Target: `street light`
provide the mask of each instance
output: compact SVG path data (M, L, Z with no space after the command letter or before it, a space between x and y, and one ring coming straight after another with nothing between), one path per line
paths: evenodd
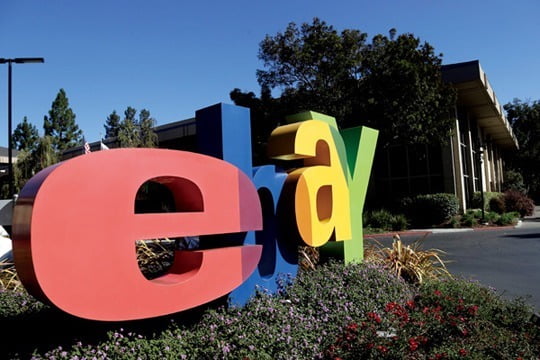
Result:
M12 63L18 64L27 63L43 63L45 58L0 58L0 64L8 63L8 174L9 190L8 194L11 199L14 195L14 180L13 173L12 150Z
M479 175L480 183L481 201L482 223L485 223L485 203L483 184L483 178L484 156L484 146L480 144L479 151Z

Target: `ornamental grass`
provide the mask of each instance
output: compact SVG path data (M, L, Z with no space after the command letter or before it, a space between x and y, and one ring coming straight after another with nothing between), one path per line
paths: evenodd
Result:
M379 242L373 239L367 248L365 254L366 261L383 266L391 272L411 283L416 284L420 284L429 279L444 279L453 277L446 268L447 261L443 261L442 256L446 253L438 249L422 249L422 244L426 236L419 239L408 245L404 245L397 233L393 238L392 247L385 247Z

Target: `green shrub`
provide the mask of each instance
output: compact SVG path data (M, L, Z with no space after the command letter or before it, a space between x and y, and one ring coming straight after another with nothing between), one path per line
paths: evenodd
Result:
M462 280L428 282L420 286L418 295L414 300L403 303L389 302L383 312L371 312L359 322L352 322L342 329L340 336L325 350L325 358L330 359L455 359L459 358L482 359L537 359L540 349L540 332L529 320L533 310L520 299L511 302L503 301L492 291L473 283Z
M39 302L25 291L23 290L12 291L0 290L0 318L10 318L23 315L26 316L40 311L46 307L43 303Z
M401 203L405 205L404 212L411 219L411 223L417 226L426 226L439 225L451 219L451 217L457 214L459 210L459 203L457 197L453 194L440 193L436 194L417 195L409 201L404 201Z
M506 211L511 212L518 212L521 217L528 216L532 215L534 211L534 203L532 199L528 197L524 194L518 191L512 190L507 190L504 194L504 199Z
M511 170L509 170L504 173L504 177L503 188L505 191L508 190L514 190L525 194L527 193L527 189L525 185L524 184L523 176L519 172Z
M391 229L392 226L393 216L388 210L382 209L378 209L380 210L375 210L367 213L366 217L366 221L364 222L364 226L368 226L375 229L379 229L386 230Z
M483 193L484 199L483 207L486 211L490 209L490 202L493 198L497 198L501 196L503 194L499 192L485 192ZM482 193L480 192L475 192L473 195L472 201L471 203L471 207L476 208L482 208Z
M406 216L402 214L397 214L393 216L392 223L392 231L401 231L407 229L409 225Z
M510 213L505 213L501 215L500 216L496 223L497 225L504 226L513 225L517 224L519 217L519 213L515 212L508 212Z
M393 214L389 211L385 209L380 209L372 211L365 212L363 218L363 223L364 227L377 231L377 230L388 231L400 231L406 229L408 226L408 222L406 217L402 214Z
M124 330L110 331L108 340L95 345L76 343L69 349L58 347L43 354L34 354L34 359L67 358L127 359L306 359L322 358L323 350L332 342L341 328L351 321L358 321L372 311L383 311L387 303L393 301L405 302L414 296L413 288L381 268L362 264L345 265L332 261L318 267L316 271L300 272L294 281L285 275L280 281L281 286L278 295L269 295L262 288L244 308L224 307L207 311L195 326L187 326L174 322L166 330L151 336Z
M469 210L461 216L460 222L462 227L473 227L483 223L490 225L497 225L501 226L514 225L517 223L519 217L519 213L515 212L499 214L495 212L489 211L484 211L484 218L482 219L482 210Z
M461 218L461 225L465 227L473 227L477 225L478 225L478 219L475 215L475 212L470 210L468 210Z
M496 224L499 220L501 215L496 212L492 211L485 211L484 217L484 221L488 223L489 224Z
M501 192L500 196L494 197L490 199L489 204L489 210L498 213L498 214L502 214L506 212L506 208L504 198L504 196Z

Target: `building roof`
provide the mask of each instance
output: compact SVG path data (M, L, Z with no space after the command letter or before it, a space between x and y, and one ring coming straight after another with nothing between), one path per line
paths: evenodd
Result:
M482 69L478 60L467 62L445 65L442 68L443 79L457 89L458 93L458 106L463 106L474 116L480 126L491 139L494 142L502 147L513 149L518 149L518 143L511 126L507 120L502 106L497 99L494 91L489 82L485 73Z
M9 149L5 147L0 146L0 163L5 163L6 165L9 161L8 157ZM16 159L19 153L20 152L12 148L12 158L13 162L16 162Z

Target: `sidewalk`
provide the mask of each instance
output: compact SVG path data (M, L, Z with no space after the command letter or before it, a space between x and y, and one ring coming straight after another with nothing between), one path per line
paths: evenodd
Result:
M411 229L400 231L371 234L364 234L364 238L369 237L391 237L396 234L400 236L407 235L417 235L421 236L426 234L449 233L457 233L475 231L490 231L523 227L527 228L540 227L540 206L536 206L533 215L524 217L523 219L520 219L516 225L502 226L492 226L469 228L435 228L415 229Z

